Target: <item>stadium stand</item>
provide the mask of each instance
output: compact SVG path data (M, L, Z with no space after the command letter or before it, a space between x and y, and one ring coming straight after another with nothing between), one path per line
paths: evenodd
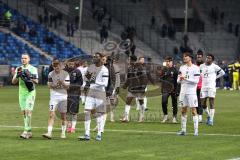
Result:
M6 4L3 4L1 10L5 13L8 9L12 14L13 15L12 20L15 24L12 29L15 33L33 44L34 45L42 49L42 51L46 52L52 56L55 57L59 57L57 58L63 59L72 57L86 54L81 49L77 48L72 44L68 42L67 42L60 38L52 32L48 31L45 27L20 14L17 10L9 8ZM36 33L34 36L30 36L29 31L33 28ZM25 30L20 31L21 25L21 24L26 25ZM30 50L19 50L23 52L27 51L31 51L32 53L37 55L38 53L34 52ZM10 38L9 39L9 43L14 44L15 41ZM10 49L15 47L11 45L12 46L8 46L9 48Z

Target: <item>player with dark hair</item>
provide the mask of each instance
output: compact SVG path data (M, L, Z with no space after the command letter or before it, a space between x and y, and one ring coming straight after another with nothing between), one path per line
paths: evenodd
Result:
M200 78L197 86L197 90L198 104L197 112L198 114L199 123L203 123L202 122L203 109L201 105L200 93L202 85L202 78L200 74ZM199 68L200 66L200 65L204 63L203 57L203 53L200 49L197 53L196 58L196 64Z
M109 74L108 84L106 88L106 102L107 112L105 115L104 113L103 119L104 123L102 124L104 125L102 128L104 129L106 121L108 112L110 112L110 121L113 122L114 122L114 111L116 108L118 104L118 98L120 83L120 75L118 67L115 63L114 65L114 59L113 55L109 56L104 56L102 59L102 61L105 67L107 67ZM97 131L98 129L97 125L93 130L93 131ZM102 130L102 134L104 131L105 130Z
M138 122L143 122L144 120L144 113L145 111L143 103L145 103L143 101L145 94L146 89L149 79L153 84L153 81L150 74L148 69L144 66L142 64L136 63L137 59L137 57L133 55L131 56L130 57L130 65L128 68L127 74L127 78L123 86L124 89L128 89L128 91L125 103L126 103L125 107L125 111L122 119L119 119L123 122L128 122L129 120L129 114L131 106L130 106L132 101L134 98L138 98L140 106L139 113L139 118Z
M103 64L102 58L105 56L101 53L98 52L94 54L93 59L94 64L90 65L88 68L85 76L86 80L85 90L87 90L86 93L87 93L85 105L85 135L78 138L81 140L90 140L90 132L91 116L91 112L95 111L96 113L97 121L97 125L98 131L96 139L97 141L101 141L102 139L102 132L104 129L104 124L103 116L106 112L106 92L105 88L108 86L109 72L108 70Z
M203 108L208 115L207 124L212 126L215 112L214 101L216 94L216 79L219 78L225 74L225 73L219 66L214 63L213 64L214 59L214 55L213 54L209 54L206 56L206 60L204 64L200 65L200 70L202 78L201 98L201 103ZM208 111L207 104L207 99L209 99L210 109L210 111Z
M67 62L67 72L69 73L70 77L70 85L68 90L67 91L68 96L67 99L67 109L68 113L70 116L69 118L67 132L69 133L73 133L75 132L75 128L77 121L77 115L79 111L79 104L81 92L81 87L83 83L81 71L78 68L78 61L77 61L73 59Z
M168 99L170 95L172 100L173 117L172 121L173 123L177 123L177 110L178 112L177 103L177 94L178 96L177 85L178 71L175 66L174 68L173 62L173 58L168 56L165 59L166 66L162 69L161 77L160 77L162 81L162 110L164 115L163 118L162 123L165 123L168 119L168 109L167 111ZM171 88L171 90L168 89Z
M145 67L148 67L146 65L146 61L145 57L142 56L138 58L138 63ZM146 112L148 110L147 103L147 98L145 94L143 101L144 109ZM136 100L137 110L141 109L140 108L139 100L137 97ZM146 93L147 91L147 86L145 91Z
M34 106L36 94L35 84L39 83L38 82L38 73L37 68L29 64L30 60L30 56L26 53L25 53L21 55L22 66L16 68L15 72L16 70L14 77L13 75L12 83L15 84L19 83L19 102L22 113L23 111L24 121L24 130L20 137L24 139L27 139L32 137L31 119L32 113Z
M179 72L178 80L176 81L181 84L181 88L179 98L179 104L181 108L182 115L181 116L181 131L176 134L181 135L186 135L187 113L187 108L191 108L193 118L194 128L194 136L198 136L198 120L197 111L198 103L196 91L198 80L199 82L200 72L199 67L198 67L192 63L192 55L187 51L185 51L183 55L183 60L185 64L180 67Z

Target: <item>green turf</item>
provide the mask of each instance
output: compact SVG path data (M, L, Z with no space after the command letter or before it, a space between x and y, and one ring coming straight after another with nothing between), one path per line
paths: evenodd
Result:
M148 99L148 106L150 110L146 112L147 122L141 124L137 123L137 112L134 106L131 111L132 121L127 124L123 124L117 121L116 123L107 122L106 127L102 142L96 142L94 138L96 134L92 133L92 140L88 142L81 142L76 139L80 134L83 135L83 121L77 124L78 129L76 134L67 135L67 139L63 140L59 138L60 134L60 130L55 128L60 128L60 121L58 118L56 121L53 140L42 139L41 134L45 133L47 128L48 111L49 91L46 86L37 86L37 97L33 115L32 125L40 128L33 128L34 137L29 140L23 140L18 138L23 128L15 127L9 128L5 126L23 126L23 119L18 104L18 87L6 87L0 88L0 106L1 110L0 115L0 160L28 160L26 159L43 160L51 159L54 160L65 159L74 160L85 159L89 160L102 159L102 160L109 159L117 160L118 159L130 160L135 159L137 160L144 159L150 160L155 159L173 159L186 160L190 159L199 160L215 160L228 159L240 157L240 127L239 123L240 112L239 91L218 91L216 99L216 109L215 122L214 126L210 127L204 124L200 124L199 130L200 134L197 138L192 135L193 129L193 124L188 116L188 135L184 137L176 136L175 132L180 129L180 124L173 124L169 123L165 124L160 124L161 116L161 100L160 96L156 97L152 97ZM118 120L123 111L123 101L121 100L119 106L116 111L116 120ZM91 127L95 127L94 120Z

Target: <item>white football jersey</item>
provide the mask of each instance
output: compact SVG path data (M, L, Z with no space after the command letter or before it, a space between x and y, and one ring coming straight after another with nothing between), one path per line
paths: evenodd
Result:
M180 67L179 71L179 75L180 74L185 77L185 79L181 81L180 82L180 78L177 79L178 83L181 83L181 89L180 94L196 94L197 84L199 80L200 76L200 72L199 67L193 64L190 66L184 65Z
M202 78L202 88L201 90L213 89L216 90L216 79L224 75L225 73L219 66L213 63L210 65L206 65L205 63L200 65L200 71Z
M60 73L56 73L54 70L50 72L48 76L48 83L53 83L53 85L57 85L58 81L62 81L66 84L69 85L70 83L70 78L68 72L67 72L63 70L60 71ZM50 96L52 97L59 96L63 96L67 97L67 90L65 89L61 86L59 86L59 88L54 89L50 89Z
M107 68L103 65L104 66L97 67L93 64L88 67L87 72L92 73L92 76L96 77L95 79L95 83L91 83L90 85L90 89L101 91L105 92L105 87L107 87L108 83L109 76L109 72Z

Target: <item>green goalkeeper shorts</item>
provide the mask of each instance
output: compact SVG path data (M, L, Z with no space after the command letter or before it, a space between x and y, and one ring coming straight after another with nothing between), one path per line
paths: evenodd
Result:
M31 110L32 112L34 105L36 93L35 91L31 91L31 92L23 94L19 94L19 101L20 107L22 111L27 110Z

